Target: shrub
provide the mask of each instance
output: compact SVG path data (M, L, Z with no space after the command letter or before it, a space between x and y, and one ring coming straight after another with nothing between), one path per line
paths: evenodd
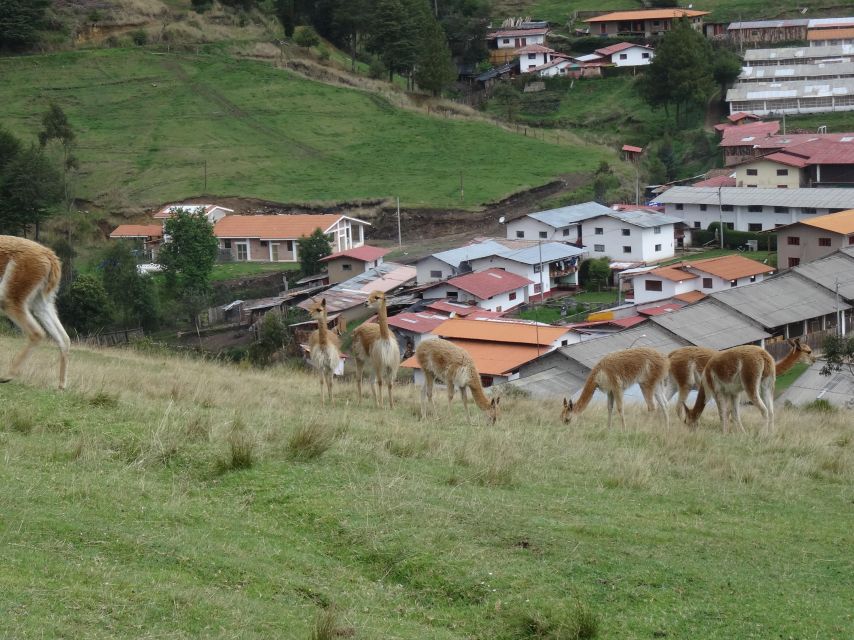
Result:
M295 459L308 460L317 458L330 448L334 440L334 432L328 427L313 421L310 421L296 428L289 438L287 445L290 456Z
M221 466L221 470L235 470L251 468L254 462L255 456L256 441L252 433L247 431L242 422L236 421L232 427L227 438L228 449L228 456Z
M370 78L375 79L381 79L385 78L386 74L386 68L382 61L377 57L372 57L369 66L368 73Z
M599 626L598 618L586 605L579 603L560 603L560 605L549 604L537 609L528 609L516 613L512 626L515 633L512 637L520 639L569 640L591 640L598 636Z
M832 413L836 412L838 409L826 399L819 398L803 406L803 410L817 412Z
M138 46L145 46L148 42L148 34L144 30L140 29L135 31L131 33L131 38L134 44Z
M305 48L309 48L316 46L320 43L320 39L316 31L311 26L300 26L295 28L293 39L298 46Z
M325 62L329 60L331 56L330 52L328 48L324 46L318 48L318 56L320 60Z

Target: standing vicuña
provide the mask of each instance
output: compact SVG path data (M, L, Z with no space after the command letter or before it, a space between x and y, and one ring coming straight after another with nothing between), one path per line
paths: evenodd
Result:
M339 339L336 334L328 330L326 299L324 298L318 303L314 303L309 310L310 316L318 322L318 329L311 333L309 340L310 354L312 362L320 373L321 395L321 401L324 400L323 390L325 384L327 388L330 402L332 401L332 384L334 372L338 366L340 361Z
M711 396L715 398L724 434L729 431L728 417L731 412L733 420L741 430L745 430L740 418L739 401L741 392L745 392L750 400L759 410L765 420L765 429L771 431L774 427L774 417L773 404L776 376L783 374L800 361L815 363L811 348L797 339L788 341L792 349L782 361L776 362L764 348L755 345L741 346L717 353L708 362L703 373L703 387L699 390L694 408L685 407L684 421L689 425L695 425L705 406L707 397Z
M668 355L669 365L669 382L666 393L668 401L678 391L676 406L677 415L681 416L684 410L683 405L690 391L694 388L700 388L702 384L702 373L709 359L717 353L715 350L703 347L693 346L686 346L673 351Z
M55 300L61 276L61 264L54 252L38 243L12 236L0 236L0 309L22 330L29 342L12 361L8 376L0 378L0 382L7 382L17 376L33 349L45 336L45 331L58 345L60 350L59 371L59 388L64 389L66 385L66 373L70 340L56 313Z
M421 391L421 415L424 420L427 416L427 403L432 404L435 415L435 406L432 393L434 381L438 379L447 385L449 409L455 392L455 388L459 388L467 415L470 419L467 397L467 388L471 390L473 398L478 407L485 413L490 424L494 424L497 420L500 398L494 398L490 401L484 393L479 373L469 354L463 349L441 338L423 340L416 349L415 355L425 377L425 381Z
M664 416L665 424L669 426L669 420L664 387L668 371L668 361L666 357L654 349L646 347L635 347L608 354L601 359L592 369L578 399L575 403L564 398L561 417L564 422L568 423L586 409L597 388L606 393L608 401L608 428L612 426L612 416L615 403L622 425L622 429L626 428L623 410L623 395L626 389L636 383L640 386L649 411L654 411L656 403Z
M362 397L361 387L363 372L366 367L371 378L371 388L378 406L382 406L383 385L387 386L389 406L394 407L392 389L400 363L400 352L396 336L389 330L385 294L380 291L373 291L369 296L366 305L377 309L378 324L364 324L355 330L353 336L353 353L357 369L357 387L360 402Z

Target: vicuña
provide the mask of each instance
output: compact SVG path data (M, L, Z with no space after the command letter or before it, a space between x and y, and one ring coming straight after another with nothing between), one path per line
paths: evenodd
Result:
M390 331L387 319L387 310L385 294L381 291L373 291L365 304L377 310L377 324L371 323L363 324L353 332L353 354L357 370L357 388L360 402L362 397L362 381L363 373L366 369L370 377L371 389L378 406L383 406L383 385L387 388L389 407L394 407L392 390L400 363L400 352L396 336Z
M327 308L326 301L324 297L320 302L314 303L309 310L311 317L317 321L318 327L310 336L309 340L310 356L313 365L317 368L320 375L321 393L321 401L324 401L324 384L327 389L330 402L332 401L332 385L334 373L340 362L340 346L338 336L328 329Z

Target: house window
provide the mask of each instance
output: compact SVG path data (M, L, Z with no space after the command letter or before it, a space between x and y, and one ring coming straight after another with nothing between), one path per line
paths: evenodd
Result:
M732 287L738 286L737 285L737 280L731 280L730 285Z
M628 57L627 54L620 54L619 60L627 60Z
M237 251L237 261L248 261L248 247L247 243L239 243L236 245Z
M819 238L818 244L822 247L830 247L832 243L831 242L831 238Z
M848 237L848 244L850 245L854 245L854 235Z
M656 21L658 20L652 22L654 27L659 27L660 25L660 21Z
M793 236L789 236L787 239L787 244L791 246L797 246L800 244L799 239L800 241L799 237Z
M801 213L804 214L815 214L816 212L816 208L808 207L802 207L801 209Z
M762 231L762 224L760 223L749 223L748 226L748 231L751 232L758 232Z
M788 266L789 268L793 268L799 265L800 259L791 257L788 260Z
M699 207L700 211L707 211L707 205L705 204L700 204Z
M433 278L442 278L442 271L440 270L431 270L430 273L430 277Z
M511 292L508 297L510 301L516 300L517 296L517 293L515 292Z
M631 230L627 228L623 228L622 230L621 228L622 236L630 236L631 232Z
M702 281L702 287L705 289L712 289L713 287L713 279L711 278L703 278Z
M495 309L496 312L501 312L502 310L502 306L498 305Z
M789 213L789 209L788 207L780 206L775 206L774 208L774 212L777 213L784 213L788 214Z
M682 203L678 203L675 205L675 209L680 211L683 210L684 210L684 204Z
M232 247L232 245L231 240L224 240L223 243L223 248L226 249L231 249Z
M604 244L594 244L594 252L604 252L605 248Z
M726 212L731 212L735 209L733 205L722 205L721 207L721 211Z
M622 249L623 253L628 254L632 252L632 250L631 246L623 246Z
M725 225L726 229L733 230L734 230L734 222L726 222Z
M660 234L661 232L661 227L659 226L654 226L653 229L654 234Z
M693 227L696 229L701 229L701 222L699 221L694 221L693 223Z
M650 58L650 54L648 53L642 53L642 59L648 59Z
M286 245L287 251L293 253L294 249L294 243L292 240L288 240L287 242L286 240Z
M524 238L525 236L525 234L523 230L517 230L516 233L516 238Z
M603 235L604 233L604 228L599 227L595 227L597 228L594 228L594 234L597 235Z
M548 236L548 232L544 231L540 231L539 233L539 237L542 239L546 239Z
M758 174L758 170L756 169L749 169L749 167L746 171L746 174L749 176L757 176Z
M352 271L352 265L349 263L344 263L341 265L343 271Z
M459 292L457 291L448 291L446 295L450 299L457 299L458 297Z
M748 209L748 212L759 213L763 212L763 206L761 205L749 205L747 209Z
M662 249L662 244L657 244L655 245L654 246L654 251L657 252L661 251Z
M504 40L503 38L503 44L508 44L510 43L510 39L505 38Z
M536 293L540 293L542 290L542 285L538 283L534 285L534 292Z
M749 280L751 283L756 282L756 275L752 275L751 277L750 275L750 280Z
M788 169L777 169L776 171L776 175L779 176L788 176Z
M645 280L645 290L647 291L662 292L662 281L658 280Z
M528 59L530 60L534 60L536 58L536 54L532 53L529 53L528 55Z
M569 232L570 232L569 228L564 228L562 232L563 236L569 236Z
M540 273L542 265L540 264L534 264L533 267L533 272L536 273Z
M788 185L784 184L779 184L778 183L777 188L784 189L788 188Z

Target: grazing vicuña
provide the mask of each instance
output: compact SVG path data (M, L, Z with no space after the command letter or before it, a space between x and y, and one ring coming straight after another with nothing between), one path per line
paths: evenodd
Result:
M326 300L324 297L319 303L315 302L309 309L310 316L318 322L318 328L310 336L309 343L311 360L320 373L321 389L321 400L324 400L323 390L325 383L331 403L332 399L332 384L334 372L340 361L340 346L338 336L328 329Z

